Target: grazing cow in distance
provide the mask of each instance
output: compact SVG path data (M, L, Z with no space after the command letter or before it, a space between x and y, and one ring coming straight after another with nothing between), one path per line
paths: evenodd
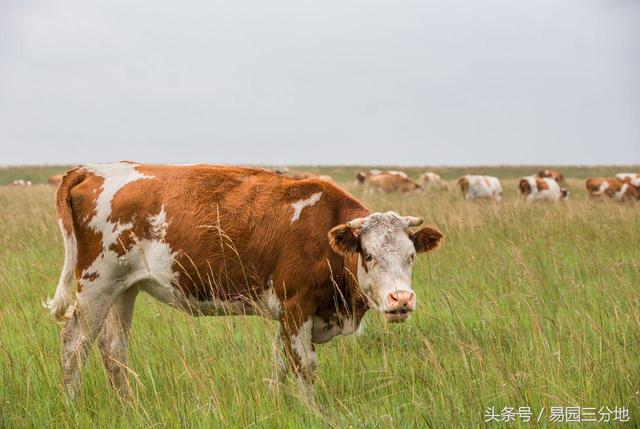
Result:
M66 173L57 191L56 204L66 257L54 298L46 303L53 318L66 322L61 334L63 386L72 395L80 386L80 372L96 338L112 385L124 396L130 395L127 362L127 345L136 297L141 290L177 309L196 316L258 315L281 322L277 337L283 353L276 353L277 375L281 379L288 365L305 392L310 393L316 370L316 345L354 332L368 309L380 311L389 322L404 322L416 307L416 295L412 288L412 270L417 254L437 248L444 236L434 227L411 230L422 223L422 218L398 215L394 212L374 213L333 183L316 179L295 179L263 169L204 165L180 166L143 165L127 162L79 166ZM77 282L77 294L73 289L74 278Z
M444 182L439 174L432 172L425 172L419 177L419 182L425 189L430 188L435 188L440 189L447 190L448 188L445 182Z
M618 179L623 180L627 180L632 181L636 180L636 181L640 179L640 175L637 173L619 173L614 176Z
M65 174L56 174L48 177L48 184L54 186L58 186L60 182L61 182L64 175Z
M637 185L628 180L621 180L617 178L599 178L590 178L586 180L585 185L590 197L593 199L598 199L605 196L617 201L628 201L640 199L640 183Z
M404 192L419 191L423 190L422 186L409 178L408 178L406 174L399 172L384 172L377 174L368 176L365 183L368 192L378 191L385 192Z
M31 180L27 179L16 179L18 180L14 180L11 184L11 186L18 187L28 187L32 186L32 184Z
M464 198L467 201L474 201L477 199L487 199L499 202L502 200L502 188L499 179L493 176L479 175L465 175L458 179L457 183L461 190Z
M361 172L357 173L356 178L356 183L362 185L371 177L379 175L394 175L399 176L403 178L408 179L408 175L401 171L394 170L390 170L384 171L376 169L372 169L367 172Z
M553 202L563 200L568 198L568 191L560 186L556 180L547 177L543 178L532 176L526 176L521 179L519 183L519 189L521 194L527 202L540 201L549 201Z
M537 176L540 178L550 178L556 181L558 184L562 185L566 182L563 176L560 172L553 170L546 169L538 172Z
M289 177L296 179L307 179L314 178L330 182L334 182L331 176L327 175L321 175L316 173L308 172L301 172L297 173L289 174Z

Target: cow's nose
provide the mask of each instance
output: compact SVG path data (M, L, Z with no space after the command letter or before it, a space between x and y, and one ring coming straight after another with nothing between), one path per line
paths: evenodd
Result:
M390 310L412 310L415 308L416 298L415 294L413 292L403 291L397 291L388 294L387 300Z

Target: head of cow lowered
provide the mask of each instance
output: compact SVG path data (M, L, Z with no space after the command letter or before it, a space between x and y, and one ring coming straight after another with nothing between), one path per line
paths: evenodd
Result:
M394 212L385 213L374 213L364 217L354 219L344 224L334 227L329 233L329 240L333 250L345 256L353 255L357 257L357 278L359 286L370 307L384 313L385 319L390 322L403 322L416 307L416 296L412 288L412 271L417 253L430 251L438 246L444 235L435 228L428 226L414 232L408 228L422 225L422 218L410 216L401 216Z

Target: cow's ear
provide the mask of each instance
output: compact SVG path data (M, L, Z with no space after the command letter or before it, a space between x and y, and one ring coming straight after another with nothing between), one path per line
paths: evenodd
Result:
M444 236L439 230L433 227L428 226L423 228L416 232L409 232L409 236L413 242L416 252L426 252L434 249L439 246Z
M345 224L342 224L335 227L329 231L328 236L331 247L336 253L343 255L359 252L360 248L360 243L356 231Z

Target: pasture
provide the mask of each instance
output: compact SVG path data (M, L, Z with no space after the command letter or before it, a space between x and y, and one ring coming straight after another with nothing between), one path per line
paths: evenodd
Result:
M268 390L276 323L254 317L192 318L141 295L136 308L130 350L131 372L135 398L122 404L110 389L99 353L94 349L84 372L83 391L73 402L60 394L59 329L39 303L54 292L64 257L54 209L54 188L45 184L47 176L65 168L0 168L0 184L19 178L30 178L37 184L28 188L0 187L0 427L335 427L482 427L487 407L531 407L534 421L542 411L541 425L548 425L551 406L627 407L631 425L640 421L640 203L589 202L584 189L584 177L610 175L623 170L640 171L637 167L559 167L568 179L571 200L564 203L527 205L517 197L517 180L538 170L532 167L435 168L448 181L467 172L500 176L504 191L503 204L464 203L458 189L402 195L366 194L353 182L357 167L308 168L330 176L375 211L395 210L403 214L419 215L443 231L446 239L440 249L419 257L414 269L414 288L418 296L418 309L404 325L385 325L380 314L369 312L365 318L366 328L361 336L340 337L317 347L319 368L314 406L296 400L293 382L289 393L276 397ZM413 178L426 169L404 169ZM510 422L509 427L534 425Z

